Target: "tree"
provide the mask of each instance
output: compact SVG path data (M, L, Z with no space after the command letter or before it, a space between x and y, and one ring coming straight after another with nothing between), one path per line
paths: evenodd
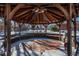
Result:
M49 30L57 32L58 30L59 32L59 30L56 24L50 24L48 27Z

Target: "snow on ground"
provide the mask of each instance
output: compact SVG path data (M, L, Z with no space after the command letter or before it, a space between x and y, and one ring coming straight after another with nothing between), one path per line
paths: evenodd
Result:
M34 52L39 56L66 56L66 54L62 51L58 49L54 50L56 49L46 50L41 54L39 51L34 50L32 51L28 49L27 50L30 54L32 56L36 56L32 53ZM19 46L15 44L16 46L13 46L11 50L12 50L12 56L30 56L27 54L28 53L23 50L23 47L20 42L19 47L17 47ZM74 56L76 49L73 48L73 56ZM1 50L4 51L2 49L4 48L0 49L0 53L2 53ZM61 48L62 47L59 47L63 50L64 50L64 47ZM2 44L1 43L1 45L2 45ZM19 50L19 48L20 48L20 49Z
M34 55L43 56L66 56L66 54L62 51L58 49L54 50L56 49L46 50L41 54L42 53L38 51L33 49L33 51L32 51L27 48L26 48L28 52L28 53L24 50L23 47L22 42L26 44L32 44L32 42L34 39L35 38L32 39L31 39L19 41L13 44L12 45L11 52L12 50L12 56L30 56L28 55L29 52L31 56L36 56ZM63 50L64 50L63 42L61 42L62 44L59 48ZM73 56L75 53L76 49L73 48ZM1 46L3 41L0 40L0 46ZM0 52L1 54L2 52L0 50ZM4 48L0 49L2 50ZM44 39L43 37L42 39ZM49 41L51 41L50 39ZM35 39L35 40L36 40L37 39ZM39 40L39 39L38 38L38 40ZM47 40L47 39L46 38L46 40ZM53 41L54 41L54 40L53 39ZM36 43L36 45L37 45L37 44Z
M53 49L49 50L45 50L42 54L38 51L34 50L32 51L26 48L32 57L33 56L35 55L32 53L35 53L40 56L66 56L66 54L64 52L57 49L55 50ZM19 55L25 55L25 54L28 55L27 53L24 54L24 52L23 47L21 43L23 42L26 43L27 42L27 44L32 44L32 42L30 41L26 41L28 40L25 41L24 39L23 41L15 42L17 43L13 44L13 49L12 47L13 53L12 55L17 55L17 53L18 50L19 51L17 47L15 47L19 45L20 51L21 52L18 52L19 53L22 53ZM62 47L64 48L63 45Z
M66 56L66 54L59 50L51 50L47 51L47 49L43 54L43 56Z

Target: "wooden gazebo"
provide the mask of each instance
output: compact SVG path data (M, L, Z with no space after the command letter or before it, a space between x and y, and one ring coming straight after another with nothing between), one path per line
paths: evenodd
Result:
M72 45L71 40L72 42L71 35L71 23L70 23L73 17L74 17L74 23L75 27L74 25L75 38L76 40L76 16L79 15L78 9L79 9L79 8L78 8L79 4L73 4L67 3L69 4L61 3L63 4L48 3L43 3L45 4L40 3L36 3L32 4L34 3L31 3L27 4L29 3L23 4L13 3L9 4L7 3L5 4L0 4L0 16L4 18L4 22L5 26L4 31L5 29L5 40L6 44L5 42L6 46L7 50L6 49L7 54L5 55L11 55L11 33L10 35L11 31L11 23L10 21L12 20L18 22L16 23L21 23L25 24L23 23L32 24L50 24L55 23L59 24L63 22L63 21L67 21L67 30L68 34L67 32L68 37L67 35L68 39L68 44L67 49L68 47L67 52L68 56L72 55Z

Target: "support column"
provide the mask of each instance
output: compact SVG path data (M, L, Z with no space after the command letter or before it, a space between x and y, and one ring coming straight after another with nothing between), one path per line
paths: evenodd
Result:
M45 33L47 33L47 24L43 25L45 26Z
M68 56L71 56L72 54L72 45L71 32L71 23L70 19L67 19L67 52Z
M16 27L16 22L14 20L14 27L13 25L14 29L15 35L16 33L16 29L15 31Z
M5 55L10 56L11 54L11 23L9 18L10 16L9 17L10 9L10 4L6 4L6 8L5 11L6 9L5 16L6 14L5 19L5 44L6 42L5 46L6 50L4 51L6 52Z
M19 36L21 36L21 24L19 22Z
M7 31L6 30L7 35L6 38L7 40L7 56L10 56L11 54L11 22L9 21L8 20L6 25Z
M5 54L6 50L7 41L6 36L6 19L4 17L4 51L5 49L4 54L7 55Z
M77 43L76 38L76 33L77 35L76 31L77 27L75 26L77 26L76 22L76 18L77 14L76 15L75 5L73 3L73 10L74 20L73 25L74 23L74 42L75 48L77 48L77 44L76 41ZM78 14L79 16L79 13Z
M61 42L61 31L60 33L61 28L60 30L61 24L59 24L59 35L60 35L59 39Z
M74 18L74 37L75 49L76 47L76 15Z
M69 7L70 5L69 9L70 11L69 16L66 17L67 21L67 52L68 56L72 56L72 42L71 29L71 25L72 13L72 4L70 3Z

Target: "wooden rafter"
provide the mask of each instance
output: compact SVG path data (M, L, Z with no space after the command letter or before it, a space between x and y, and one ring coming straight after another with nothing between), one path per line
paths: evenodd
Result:
M28 23L30 23L36 19L36 13L33 14L35 15L33 15L31 21L30 19Z
M23 4L19 4L10 12L9 17L10 15L9 19L13 19L12 18L17 11L22 7L25 5Z
M70 8L70 18L72 18L73 11L72 7L73 9L73 4L69 4L71 5Z
M59 4L55 4L57 5L53 5L63 12L66 18L70 17L69 16L69 14L66 9Z
M16 18L22 19L26 18L26 17L31 15L32 13L33 12L28 12L30 13L25 14L20 17L18 17Z
M33 15L33 13L27 13L27 14L21 17L17 18L16 19L15 21L22 23L22 22L26 22L26 24L29 19L30 21Z
M50 14L46 12L45 11L45 15L46 15L48 19L52 21L57 20L57 19Z
M48 11L49 12L45 12L51 15L53 17L57 19L58 19L62 18L58 16Z
M26 21L27 19L30 20L34 13L30 13L29 15L25 17Z
M48 21L46 22L51 23L53 22L49 20L44 13L42 13L43 17L43 20Z
M74 10L76 11L74 11L77 16L78 14L78 9L77 11L78 7L77 9L76 4L74 4L73 9Z
M15 16L15 17L19 17L24 14L29 12L33 9L27 9L29 10L24 11L21 13Z
M48 9L47 10L56 15L60 17L63 17L64 15L56 11L55 11Z
M56 21L54 22L58 21L62 21L62 19L65 19L63 17L59 18L55 17L55 16L48 12L46 12L46 16L47 15L49 19L53 19L50 21Z
M41 23L38 21L40 21L39 17L39 13L35 16L37 16L37 23Z
M43 19L43 16L41 12L39 15L39 20L44 20ZM41 23L40 21L38 22Z
M33 14L34 13L30 14L26 17L18 20L18 21L22 21L24 24L24 22L27 23L32 19Z
M61 15L59 16L63 16L63 14L59 9L55 7L56 8L46 8L56 14Z

